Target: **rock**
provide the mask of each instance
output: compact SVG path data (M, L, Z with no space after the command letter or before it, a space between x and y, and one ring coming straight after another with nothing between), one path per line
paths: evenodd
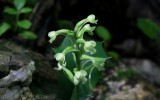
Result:
M25 96L25 98L29 98L30 100L34 100L33 95L32 97L32 93L30 93L26 95L25 91L30 91L29 87L28 89L30 82L31 84L32 78L32 73L33 73L35 69L34 63L35 62L31 61L27 64L23 63L22 62L17 64L21 64L24 65L19 68L13 69L15 68L10 69L9 74L3 78L0 79L0 100L26 100L28 99L23 99ZM23 93L23 97L22 95Z
M57 97L54 95L53 94L55 94L57 82L56 83L57 79L55 71L51 66L44 56L43 56L40 54L33 52L15 44L11 42L8 42L0 40L0 100L33 100L39 98L39 96L44 96L49 95L50 98L52 94L53 95L52 99L53 98Z
M147 96L148 97L153 97L153 99L151 98L152 99L147 99L148 100L156 100L152 94L147 91L144 90L142 85L138 84L137 84L133 87L132 87L129 85L123 85L121 91L119 87L117 90L118 91L113 92L109 93L111 92L106 93L106 100L146 100ZM112 91L112 88L111 89Z
M150 91L146 90L144 85L146 84L144 83L138 83L137 81L137 83L133 85L132 83L132 85L127 83L127 81L122 80L120 81L107 81L106 84L100 84L94 89L94 93L96 93L96 95L93 94L93 96L94 100L160 100ZM91 98L90 99L86 99L86 100L90 100Z
M133 59L129 58L131 59L123 59L123 60L126 64L126 66L128 66L134 69L136 72L147 80L149 80L149 81L158 85L160 85L160 66L159 66L155 63L152 61L148 59L137 59L131 58Z
M159 86L155 85L156 82L157 84L160 79L159 78L159 72L160 74L159 66L153 62L147 59L130 59L126 58L128 59L123 59L123 62L120 62L114 70L113 72L111 69L110 73L111 71L110 75L106 74L105 78L103 78L103 79L94 90L92 97L95 100L160 100L159 95L159 90L160 92ZM128 68L131 69L133 68L135 70L134 75L133 77L121 79L118 75L119 70L123 70ZM135 73L136 71L138 74ZM89 100L91 99L86 99Z

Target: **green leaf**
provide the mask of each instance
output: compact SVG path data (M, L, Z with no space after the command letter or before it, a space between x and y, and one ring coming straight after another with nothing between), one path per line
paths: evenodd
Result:
M137 25L140 30L144 32L145 35L151 39L156 39L157 38L157 34L160 32L160 28L159 25L158 25L154 22L149 19L143 18L139 18L137 22Z
M26 0L14 0L14 5L18 11L23 8L26 2Z
M74 89L72 93L72 95L71 100L77 100L75 99L79 98L79 100L85 100L86 97L87 99L87 97L92 95L92 92L95 87L97 84L102 78L102 72L99 71L95 68L92 70L91 77L92 78L88 79L87 83L84 84L80 83L79 86L79 94L77 98L77 92L75 91L76 87ZM87 71L88 75L89 74L91 69L94 67L90 66L87 68L84 69Z
M102 43L104 42L100 42L96 41L96 45L97 44L95 48L96 49L96 53L91 56L98 57L106 58L107 56L106 51L105 51Z
M66 68L63 68L64 71L67 76L70 80L72 83L73 81L73 75L71 71Z
M95 30L97 35L101 38L106 41L110 41L111 40L111 36L109 31L108 30L108 29L101 25L97 26L96 30Z
M73 87L73 83L70 82L63 73L60 73L58 78L59 84L59 89L60 93L59 94L61 99L64 100L77 100L75 99L79 98L79 100L85 100L83 99L90 95L91 95L92 91L92 90L96 85L101 78L102 80L102 72L98 71L96 68L92 71L91 75L92 74L89 82L88 80L86 84L84 84L80 83L79 86L79 94L77 98L76 90L77 89ZM103 49L102 42L97 42L96 48L97 52L92 56L101 57L105 57L103 58L107 57L105 50ZM61 52L66 48L71 45L72 45L70 41L66 36L62 43L58 48L54 49L53 49L55 53L57 53ZM73 58L72 53L70 53L66 55L66 61L67 63L66 68L70 69L68 70L74 70L72 69L76 66L75 65ZM84 70L86 70L88 74L89 73L92 67L93 66L88 67L86 66ZM65 91L64 89L65 87ZM74 41L73 42L74 44Z
M20 12L23 13L28 13L32 12L32 8L26 7L24 8L22 8Z
M4 22L5 23L0 24L0 36L4 34L9 28L10 30L10 25L9 24Z
M18 21L17 24L18 26L24 29L29 29L31 26L31 22L28 20L21 20L23 21Z
M70 100L71 94L72 96L73 88L74 86L72 82L68 79L67 78L65 74L61 72L59 72L58 75L59 91L59 93L61 100ZM68 52L70 53L67 53L66 57L66 61L67 63L66 68L70 70L71 71L72 71L76 64L74 63L74 59L72 53L73 52ZM58 53L63 52L64 49L71 45L71 43L68 37L65 37L65 38L62 43L58 48L55 48L53 49L55 53Z
M27 40L33 40L37 39L37 35L34 33L29 31L25 31L21 33L18 35Z
M4 13L6 13L12 15L16 15L18 13L15 9L7 7L7 8L4 9Z
M120 61L120 56L117 52L113 51L109 51L106 53L114 59L118 61L119 59Z

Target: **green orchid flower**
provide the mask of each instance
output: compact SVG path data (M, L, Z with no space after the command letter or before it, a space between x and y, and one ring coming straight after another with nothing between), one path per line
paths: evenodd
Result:
M74 32L70 30L66 29L60 29L62 30L52 31L48 33L48 37L50 38L49 42L51 43L56 39L57 35L60 35L61 34L74 36Z
M93 66L97 68L99 71L103 71L104 70L104 66L105 64L106 58L104 58L92 57L91 60L93 64Z
M91 52L89 53L94 54L96 52L95 45L96 47L96 42L91 40L92 41L86 41L84 45L84 50L87 52Z
M63 53L59 53L55 54L54 58L58 61L63 62L65 61L65 54Z
M49 42L52 43L56 38L58 34L56 34L56 31L52 31L48 33L48 37L50 38Z
M85 24L87 25L83 25L85 26L77 33L77 37L80 38L80 37L83 38L83 34L86 32L90 33L89 34L89 35L93 35L94 34L93 31L94 31L96 27L94 26L90 26L90 24Z
M90 54L94 54L96 52L95 45L96 47L96 42L92 40L88 41L84 41L86 40L80 38L80 39L77 40L77 43L82 44L83 44L84 47L83 47L85 51L86 52L90 52Z
M99 21L95 19L95 15L92 14L90 15L86 18L82 20L77 23L74 29L75 32L78 32L85 24L89 22L89 23L96 24L97 24L97 21Z
M95 24L97 24L97 21L99 20L95 20L95 15L92 14L87 17L88 22Z
M87 72L83 70L79 70L81 71L76 71L75 73L73 83L74 81L74 85L78 85L80 81L81 82L83 83L81 84L85 84L87 81L87 77L86 79L87 73Z
M59 63L57 64L58 66L59 67L54 69L61 71L59 70L63 70L64 67L66 67L66 62L62 63Z
M93 57L86 55L82 55L81 58L81 60L90 60L92 63L94 67L95 67L100 71L104 70L104 68L105 62L107 58Z

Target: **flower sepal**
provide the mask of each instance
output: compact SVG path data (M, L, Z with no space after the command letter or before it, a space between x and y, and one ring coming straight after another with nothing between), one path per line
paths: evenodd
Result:
M77 38L83 38L84 33L87 32L90 34L88 35L93 35L94 34L93 31L94 31L96 27L94 26L90 26L90 24L86 24L86 26L85 24L81 30L80 28L80 31L76 34L77 36Z
M104 70L105 60L106 62L107 58L93 57L86 55L82 55L81 58L81 60L90 60L92 63L94 67L95 67L100 71Z
M92 57L91 61L92 61L94 67L96 67L99 71L103 71L105 68L104 67L106 59L106 58Z
M87 73L85 70L79 70L81 71L76 71L74 77L74 82L73 80L74 85L78 85L81 81L83 85L84 84L87 82L87 77L86 79Z
M59 61L57 65L59 65L57 66L59 67L54 69L61 71L59 70L63 70L64 67L66 67L66 62L62 63L62 65Z

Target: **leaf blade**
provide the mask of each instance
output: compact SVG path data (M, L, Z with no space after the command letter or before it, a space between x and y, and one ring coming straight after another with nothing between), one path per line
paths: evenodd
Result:
M18 11L23 8L26 2L26 0L14 0L14 5Z
M137 26L145 35L151 39L156 39L157 37L157 35L160 31L160 27L155 23L149 19L143 18L139 18L137 22Z
M31 27L32 23L28 20L20 20L22 21L18 21L17 24L18 26L24 29L29 29Z
M2 36L9 28L10 30L10 25L9 24L4 22L4 24L3 22L0 26L0 36Z
M22 8L20 12L23 13L28 13L32 12L32 8L26 7L24 8Z
M111 40L111 36L109 31L108 30L108 29L101 25L97 26L96 30L95 30L97 35L101 38L106 41L110 41Z
M27 40L33 40L37 39L37 35L34 33L29 31L25 31L21 33L20 32L19 36Z
M3 12L8 14L11 15L16 15L17 13L17 11L15 9L8 7L6 8L5 8Z

